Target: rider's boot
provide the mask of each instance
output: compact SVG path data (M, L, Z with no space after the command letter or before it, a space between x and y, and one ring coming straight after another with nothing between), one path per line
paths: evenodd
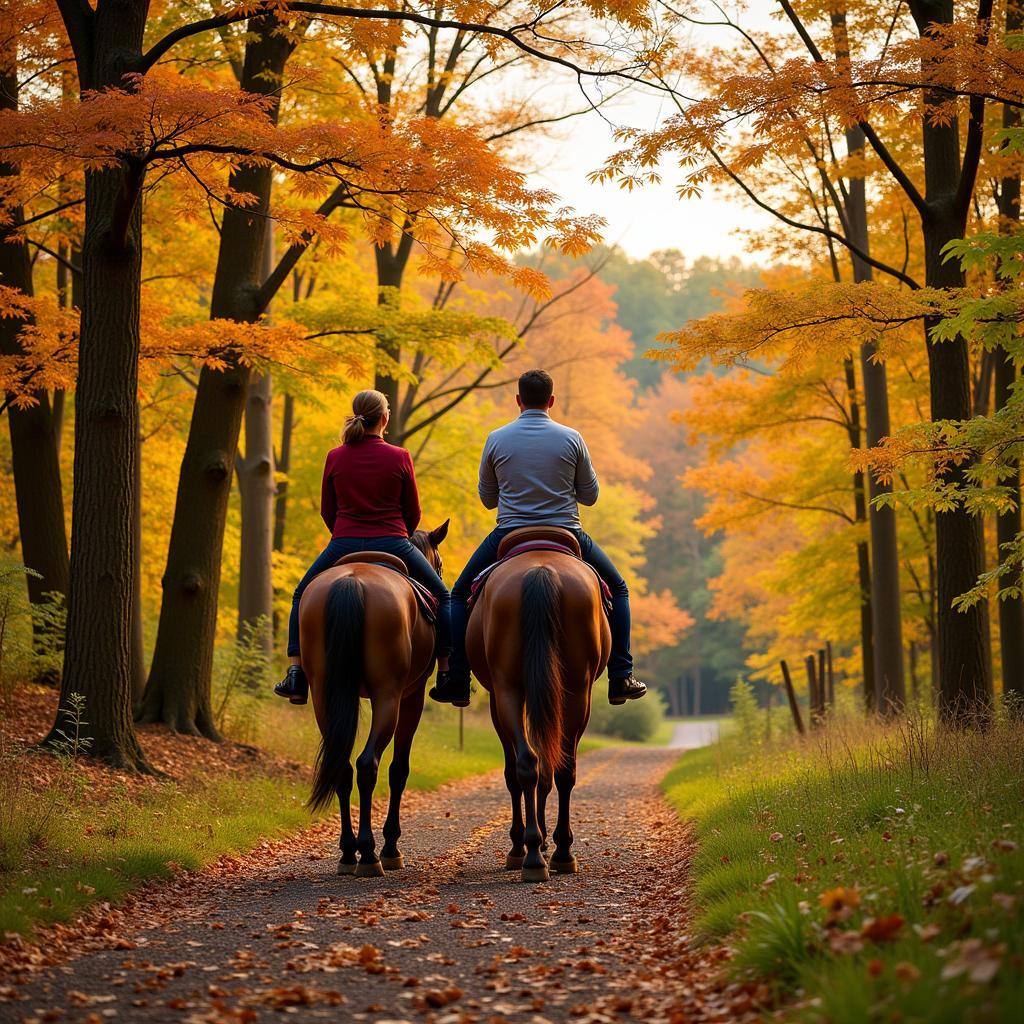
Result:
M454 679L451 672L446 670L438 670L435 686L430 689L429 694L430 698L439 703L448 703L458 707L468 707L470 702L470 681L468 677L463 681Z
M287 698L292 704L301 705L306 704L308 699L308 681L300 665L291 665L288 669L285 678L274 687L275 694Z
M624 704L629 700L639 699L647 694L647 686L631 674L626 677L609 680L609 703L616 706Z

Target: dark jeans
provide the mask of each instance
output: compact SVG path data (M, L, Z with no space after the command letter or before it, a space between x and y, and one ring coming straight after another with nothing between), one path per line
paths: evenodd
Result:
M628 586L610 559L584 530L574 531L580 543L583 559L594 568L609 587L613 598L611 620L612 648L608 669L609 679L627 678L633 672L633 661L630 651L631 619ZM465 651L465 639L469 614L467 608L471 584L477 575L496 561L499 544L510 529L495 528L484 540L470 559L451 590L452 650L451 670L454 680L469 679L470 669Z
M301 596L313 579L345 555L366 551L377 551L396 555L404 561L412 578L423 584L439 601L436 627L438 656L450 654L452 625L450 595L446 587L422 552L406 538L390 536L378 538L333 538L314 562L294 591L289 621L287 654L293 658L300 654L298 613Z

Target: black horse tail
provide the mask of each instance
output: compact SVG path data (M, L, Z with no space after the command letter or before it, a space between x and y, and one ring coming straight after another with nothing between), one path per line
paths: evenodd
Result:
M363 582L348 575L335 581L328 592L325 608L325 623L326 663L323 683L325 700L325 727L315 766L313 783L308 805L314 811L329 804L348 775L348 767L358 728L360 707L360 694L364 665L365 592Z
M563 679L559 649L562 631L560 617L561 591L556 574L549 567L539 566L527 572L523 579L521 597L521 622L527 733L530 743L539 759L542 773L550 776L563 763Z

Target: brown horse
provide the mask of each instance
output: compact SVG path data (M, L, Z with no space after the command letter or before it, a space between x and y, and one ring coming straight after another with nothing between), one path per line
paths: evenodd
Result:
M593 570L578 558L554 551L531 551L518 555L494 569L471 614L467 634L467 651L473 671L491 695L491 716L505 753L505 778L512 802L511 850L505 863L508 870L522 869L523 881L546 881L550 871L573 874L577 869L570 820L570 796L575 783L577 747L589 719L592 684L607 666L611 645L611 633L603 611L600 584ZM566 531L526 529L511 533L502 541L499 557L520 541L542 534L579 552L575 537ZM545 805L553 780L559 796L558 818L554 833L555 848L548 865L543 854L547 847Z
M339 874L378 876L404 866L398 847L401 799L409 774L411 745L423 711L425 684L434 667L435 641L434 629L424 615L409 584L396 569L403 564L393 556L364 552L346 557L320 575L305 590L299 608L301 662L310 685L315 716L322 736L309 803L314 809L326 806L337 794L340 804L341 822ZM381 757L394 737L394 752L389 774L390 800L383 831L385 842L378 858L371 822L372 801ZM359 836L352 829L350 802L353 779L351 756L358 728L361 696L370 698L371 722L367 742L355 762L359 795ZM440 574L442 566L438 548L449 530L447 522L431 532L419 530L410 538Z

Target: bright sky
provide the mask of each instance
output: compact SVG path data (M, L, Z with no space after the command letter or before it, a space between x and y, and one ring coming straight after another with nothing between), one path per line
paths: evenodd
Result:
M675 109L669 101L633 89L600 113L589 113L564 122L552 136L532 143L537 168L532 177L537 186L553 190L580 213L598 213L607 220L606 242L620 245L629 255L640 259L659 249L678 248L690 261L702 255L756 262L756 255L750 255L743 229L761 229L773 221L770 215L759 210L736 190L721 186L708 190L699 198L680 199L675 192L684 172L668 163L662 169L663 183L627 193L613 184L599 186L587 182L587 175L602 164L605 157L616 148L613 129L620 126L651 128ZM779 32L780 23L771 17L775 4L763 0L747 3L726 1L725 5L747 30ZM575 81L555 71L550 85L545 86L541 96L562 110L580 109L585 105ZM694 27L690 31L690 43L695 46L731 43L736 37L732 30ZM707 17L717 16L709 7Z

